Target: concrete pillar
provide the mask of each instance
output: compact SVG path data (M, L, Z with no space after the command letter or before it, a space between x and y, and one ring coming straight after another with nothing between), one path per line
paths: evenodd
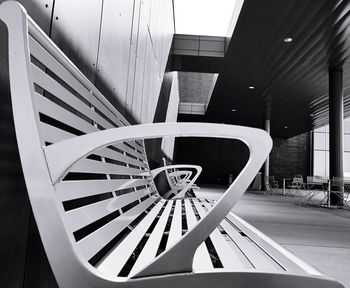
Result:
M263 171L264 171L263 176L263 184L264 190L267 190L267 188L265 184L269 176L269 156L268 156L264 164ZM270 119L266 119L264 125L265 130L269 135L270 133Z
M334 177L344 178L343 165L343 97L343 71L339 69L340 70L330 70L329 73L329 153L329 175L331 180ZM333 187L332 190L338 189L340 193L331 193L330 202L331 205L343 205L343 195L340 187Z

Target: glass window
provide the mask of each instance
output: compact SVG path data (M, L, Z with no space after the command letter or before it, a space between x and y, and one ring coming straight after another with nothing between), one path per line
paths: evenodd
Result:
M350 174L350 152L344 152L344 175L346 174Z
M344 143L343 141L344 147L344 152L347 151L349 151L350 153L350 134L345 134L344 137Z
M323 127L320 127L316 129L314 129L315 134L317 132L321 133L325 133L326 131L325 126L321 126Z
M326 137L324 137L328 134L322 133L314 133L314 149L317 150L325 150L326 148Z
M325 132L328 133L329 133L329 125L325 125L324 128L325 126Z
M344 133L349 134L350 134L350 118L346 119L344 121Z
M314 176L317 176L326 177L326 155L325 151L314 151Z

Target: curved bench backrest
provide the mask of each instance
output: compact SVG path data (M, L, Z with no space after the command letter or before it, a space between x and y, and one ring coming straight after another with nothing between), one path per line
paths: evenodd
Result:
M60 259L64 258L64 254L72 254L86 262L86 269L90 270L89 264L96 265L110 250L115 245L125 237L132 229L161 199L157 192L150 174L144 144L142 140L124 142L99 149L78 162L60 182L52 185L42 148L74 137L101 130L129 125L125 118L119 113L29 17L21 6L14 2L6 2L1 5L0 18L7 25L9 33L9 55L11 92L17 139L28 192L39 229L52 266L62 267ZM52 255L53 248L52 244L57 247L57 255ZM54 270L59 273L60 268Z

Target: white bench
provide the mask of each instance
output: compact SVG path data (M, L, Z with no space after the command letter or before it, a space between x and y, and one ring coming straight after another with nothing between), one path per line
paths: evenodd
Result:
M262 130L229 125L190 123L162 123L131 126L41 30L17 2L6 2L0 5L0 19L7 25L9 32L9 66L11 93L16 133L25 180L33 211L50 264L60 287L216 287L304 287L342 287L339 283L326 278L238 217L229 211L243 194L265 160L272 146L271 138ZM142 139L166 136L192 136L240 139L249 147L250 157L242 172L217 202L201 199L187 199L165 200L160 197L154 185Z
M162 196L167 199L174 199L183 197L188 196L189 190L194 189L200 189L195 183L199 176L202 170L202 167L198 165L181 164L175 165L177 166L171 165L163 156L163 162L165 174L170 190ZM191 169L197 171L194 175Z

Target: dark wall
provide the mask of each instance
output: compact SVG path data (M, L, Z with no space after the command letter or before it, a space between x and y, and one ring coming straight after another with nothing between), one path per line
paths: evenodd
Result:
M189 164L200 165L203 169L201 174L196 183L213 184L222 184L226 185L228 181L228 175L232 173L235 178L243 168L247 161L249 156L249 151L245 144L237 140L220 139L210 138L177 138L175 144L174 162L177 164ZM178 114L178 122L206 122L205 116L200 115Z
M179 138L176 140L175 153L175 159L178 164L182 163L202 165L203 171L198 181L200 183L208 183L212 184L221 183L225 184L227 181L225 175L232 173L235 177L243 167L248 158L249 153L246 147L238 141L235 142L221 139L213 140L206 138ZM273 139L273 147L270 156L270 174L280 181L280 187L282 184L282 179L292 177L296 174L302 174L304 178L309 175L311 170L310 163L310 133L306 133L287 139ZM204 117L199 115L179 115L178 120L182 122L200 122L204 121Z
M273 139L273 148L270 154L270 175L272 175L279 180L281 187L283 178L290 178L297 174L301 174L305 179L310 173L310 133L309 132L287 139Z
M248 148L241 142L236 140L232 140L208 138L178 138L176 141L175 159L177 164L189 164L200 165L203 169L202 173L197 181L198 183L213 184L226 184L227 182L228 174L232 174L235 178L242 169L248 160L249 154Z
M182 163L202 165L203 171L198 181L199 183L220 184L225 184L227 180L226 175L231 173L236 177L248 159L249 152L246 146L237 141L219 139L197 138L178 138L176 141L176 163ZM290 178L297 174L302 174L305 179L310 173L310 138L309 133L305 133L288 139L273 139L273 148L270 154L270 175L273 175L279 181L281 187L283 178Z

